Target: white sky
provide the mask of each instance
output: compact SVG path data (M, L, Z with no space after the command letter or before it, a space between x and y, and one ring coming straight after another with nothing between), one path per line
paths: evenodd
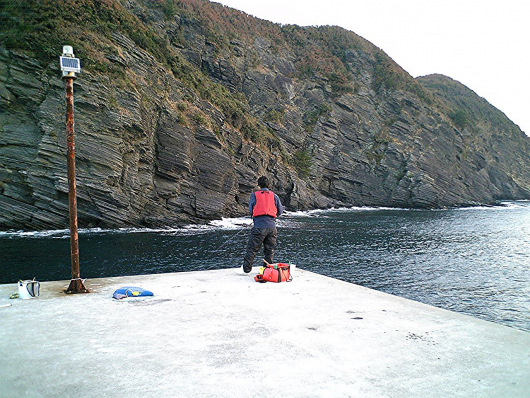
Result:
M215 0L221 3L260 18L283 24L312 25L337 25L352 31L378 46L414 77L435 73L444 74L464 84L502 111L525 132L530 135L530 0L301 0Z

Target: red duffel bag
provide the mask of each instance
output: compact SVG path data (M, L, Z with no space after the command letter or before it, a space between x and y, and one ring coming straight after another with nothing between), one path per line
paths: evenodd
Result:
M282 282L289 282L292 280L292 276L290 274L290 264L284 263L277 263L273 264L266 264L262 275L261 273L255 276L255 280L258 282L273 282L277 283Z

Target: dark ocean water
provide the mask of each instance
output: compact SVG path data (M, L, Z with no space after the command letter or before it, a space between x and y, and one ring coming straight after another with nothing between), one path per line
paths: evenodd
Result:
M520 202L505 202L498 206L440 210L414 210L374 208L342 209L287 214L278 221L279 236L275 261L296 263L298 267L339 279L443 308L463 313L530 332L530 202ZM225 219L206 226L190 226L185 228L157 230L126 229L114 231L94 230L81 230L79 236L81 277L90 278L240 267L249 230L249 219ZM14 283L20 279L36 278L41 281L70 279L69 231L65 231L25 232L0 232L0 283Z

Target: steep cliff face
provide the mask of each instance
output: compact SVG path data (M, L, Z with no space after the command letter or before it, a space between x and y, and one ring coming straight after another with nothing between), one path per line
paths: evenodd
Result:
M530 140L506 115L460 83L441 75L430 75L418 79L423 85L444 101L446 108L446 113L461 134L462 150L457 159L465 161L461 164L472 168L468 174L471 178L466 183L474 188L483 189L491 193L492 199L513 198L528 198L528 177L530 173L529 155L530 151Z
M143 84L123 87L105 76L85 73L75 83L76 163L79 218L81 225L107 226L171 225L243 213L245 207L243 194L249 194L259 174L272 173L287 183L296 174L264 149L243 140L239 132L220 124L214 132L206 120L224 119L213 107L185 89L148 54L138 49L126 37L115 37L120 44L124 61L130 63L130 73ZM0 68L4 72L2 107L8 111L1 114L2 134L0 144L1 176L0 225L5 228L54 228L67 226L67 199L68 186L65 170L64 93L61 80L43 75L42 67L29 58L2 50L0 54ZM185 115L177 109L184 95L192 96L193 103L185 102L185 107L193 107L185 126L181 122ZM161 84L165 93L158 92Z
M291 210L342 205L378 205L408 207L440 207L492 202L496 200L530 198L529 139L500 112L461 85L445 77L433 76L414 80L380 50L354 34L335 27L307 28L274 25L223 6L200 0L150 2L131 0L125 1L85 1L91 7L78 11L72 22L86 29L68 43L58 42L62 19L44 35L59 55L62 44L72 44L86 67L75 83L75 121L79 224L83 226L121 227L126 226L165 226L245 214L248 197L259 175L266 174L272 177L275 190ZM64 91L56 58L48 55L44 44L32 49L25 45L34 25L47 32L36 16L52 11L56 1L25 3L26 9L7 8L10 18L4 25L0 53L0 229L34 229L61 228L67 225L67 192L64 121ZM94 27L92 17L101 22Z

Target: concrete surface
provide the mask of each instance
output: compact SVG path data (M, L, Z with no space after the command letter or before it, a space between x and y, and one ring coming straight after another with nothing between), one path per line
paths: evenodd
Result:
M17 284L0 285L0 397L363 397L530 397L530 333L468 317L300 270L292 283L257 283L248 275L238 275L232 270L208 271L87 280L85 285L93 291L89 294L64 295L68 281L41 283L41 297L28 300L10 300L9 295L17 290ZM153 291L156 297L145 299L136 298L117 301L112 298L113 290L126 286L139 286Z

